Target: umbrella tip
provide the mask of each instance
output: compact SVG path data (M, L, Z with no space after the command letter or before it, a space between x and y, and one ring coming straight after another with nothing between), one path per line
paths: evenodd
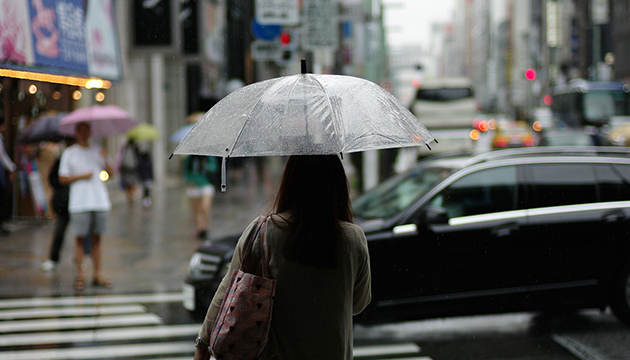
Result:
M306 74L307 72L307 68L306 59L302 58L304 59L301 59L301 72L302 74Z

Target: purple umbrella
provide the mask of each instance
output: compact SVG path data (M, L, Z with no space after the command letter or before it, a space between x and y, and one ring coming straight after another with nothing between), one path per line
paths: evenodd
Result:
M121 134L126 132L139 124L131 115L124 110L114 105L95 105L90 107L77 109L61 120L59 128L59 133L67 135L74 135L76 125L80 123L87 123L91 125L91 130L92 136L98 137Z

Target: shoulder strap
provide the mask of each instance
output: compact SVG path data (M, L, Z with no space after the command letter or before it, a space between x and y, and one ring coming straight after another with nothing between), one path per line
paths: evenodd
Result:
M246 259L249 255L251 251L254 242L261 230L266 230L266 222L267 216L259 216L256 223L248 235L244 249L243 256L241 260L240 269L242 269ZM263 272L265 273L267 270L266 260L263 266Z

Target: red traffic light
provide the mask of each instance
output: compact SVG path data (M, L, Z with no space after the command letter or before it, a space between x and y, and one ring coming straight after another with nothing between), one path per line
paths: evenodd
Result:
M525 71L525 76L527 80L532 81L536 79L537 75L535 70L531 68L530 68Z
M284 46L286 46L290 44L292 39L291 40L291 35L289 32L283 31L280 35L280 43Z

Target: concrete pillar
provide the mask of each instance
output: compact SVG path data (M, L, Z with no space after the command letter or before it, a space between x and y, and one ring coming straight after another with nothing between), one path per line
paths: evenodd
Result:
M154 53L149 57L150 65L150 80L151 84L150 89L151 110L152 122L161 134L168 134L168 130L166 125L166 115L164 87L165 77L165 64L164 55L160 53ZM166 176L166 140L163 135L160 139L153 141L153 169L155 180L160 183Z

